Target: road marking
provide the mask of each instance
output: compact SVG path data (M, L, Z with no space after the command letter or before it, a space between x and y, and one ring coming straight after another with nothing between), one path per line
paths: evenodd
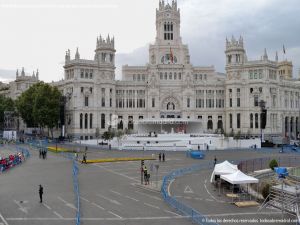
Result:
M7 221L5 220L1 213L0 214L0 218L4 224L5 225L9 225Z
M145 205L153 208L160 209L158 206L155 206L151 204L145 203L143 204Z
M119 205L123 205L121 203L115 200L108 198L107 197L100 194L96 194L97 196L106 200L114 204Z
M114 193L120 196L122 196L122 194L116 191L110 190L110 192Z
M101 210L105 210L103 207L93 202L91 204L97 207L98 208L103 209Z
M192 189L191 190L190 186L186 186L184 192L185 193L190 193L190 194L194 193Z
M89 200L81 196L80 197L81 199L87 202L91 202Z
M191 197L183 197L186 199L191 199Z
M55 211L52 212L57 216L59 217L57 218L63 219L63 216L58 213Z
M57 198L63 202L63 204L64 202L66 206L71 208L75 210L77 210L77 209L74 205L70 203L58 196Z
M19 204L21 203L16 200L14 200L15 204L17 204L19 208L18 209L26 214L28 214L28 212L27 208L22 206L23 205Z
M127 175L116 172L110 169L108 169L100 165L94 164L93 165L95 166L103 169L114 174L124 177L128 179L133 180L136 182L140 182L140 181L132 177L127 176Z
M191 218L188 216L163 216L159 217L140 217L128 218L124 218L120 219L119 217L109 218L87 218L81 217L81 220L84 221L121 221L119 220L126 221L135 221L142 220L140 221L147 220L165 220L182 219ZM24 217L20 218L6 218L7 221L73 221L76 219L74 218L53 218L55 217L47 218L39 218L35 217L33 218ZM9 224L4 224L7 225Z
M107 212L115 216L120 219L122 219L122 217L110 211Z
M47 209L52 210L51 207L44 203L43 204Z
M276 214L281 214L282 212L280 211L278 212L252 212L246 213L248 212L242 213L232 213L216 214L212 214L204 215L204 217L223 217L228 216L243 215L261 215Z
M177 216L182 216L174 212L168 210L164 210L165 212L170 213Z
M125 197L134 201L139 202L139 200L131 197L129 196L125 196Z
M205 180L204 186L207 192L215 201L220 202L224 202L222 201L221 201L215 198L208 190L207 185L206 187L207 180Z
M142 192L136 191L135 192L137 193L151 198L157 200L162 201L162 199L158 198L158 197L147 194Z
M210 199L205 199L206 201L210 201L211 202L215 200Z
M169 184L168 187L168 195L171 196L170 189L171 186L175 179L172 179Z

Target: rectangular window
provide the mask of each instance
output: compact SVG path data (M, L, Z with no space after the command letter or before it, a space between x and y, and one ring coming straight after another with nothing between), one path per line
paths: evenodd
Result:
M85 106L88 107L89 105L89 97L87 96L85 96Z
M258 96L254 96L254 106L257 107L259 106Z
M105 98L102 97L101 102L101 106L104 107L105 107Z
M240 98L237 98L237 107L240 107Z
M230 102L228 103L230 103L230 107L232 107L232 98L230 98Z
M190 98L187 98L187 107L190 108Z
M155 106L155 98L152 98L152 108L156 107Z
M239 130L240 126L240 121L241 123L240 118L240 113L238 113L237 116L237 127Z
M229 124L230 122L229 126L232 130L232 114L229 114Z
M81 93L83 93L84 89L85 88L81 87Z
M112 98L110 98L110 107L112 107Z

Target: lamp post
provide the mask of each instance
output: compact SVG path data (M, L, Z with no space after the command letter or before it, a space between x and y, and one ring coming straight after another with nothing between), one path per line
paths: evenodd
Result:
M261 136L261 145L264 141L264 135L263 130L264 130L266 125L267 117L266 102L263 100L262 99L259 103L260 109L261 109L260 120Z

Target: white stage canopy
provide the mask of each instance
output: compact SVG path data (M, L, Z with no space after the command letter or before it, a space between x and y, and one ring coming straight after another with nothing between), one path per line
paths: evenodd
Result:
M215 165L214 170L211 176L211 183L213 182L215 175L223 175L230 174L234 173L238 171L237 165L232 164L226 160L226 161L223 162Z
M239 170L232 174L221 175L221 179L222 179L232 184L242 184L257 183L259 182L258 179L255 178L247 175L242 172Z

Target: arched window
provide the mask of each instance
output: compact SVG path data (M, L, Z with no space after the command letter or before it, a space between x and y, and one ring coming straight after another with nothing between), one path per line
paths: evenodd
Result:
M133 121L133 116L128 116L128 128L129 130L133 130L134 128L134 127L133 124L134 126Z
M83 127L83 114L81 112L80 117L80 129L84 128Z
M222 120L218 120L218 125L217 123L218 129L222 130L223 128L223 124Z
M258 114L256 112L255 117L255 127L257 130L258 126Z
M123 130L123 121L121 119L120 122L118 124L118 128L119 130Z
M211 119L209 119L207 124L207 128L208 130L212 130L213 128L213 123Z
M105 114L101 114L101 129L105 129Z
M170 101L167 105L167 110L175 110L175 104L171 102Z
M85 129L89 128L88 127L88 114L86 112L85 117Z
M250 117L250 128L253 128L253 114L251 112Z
M91 112L90 117L90 129L94 128L93 127L93 114Z

